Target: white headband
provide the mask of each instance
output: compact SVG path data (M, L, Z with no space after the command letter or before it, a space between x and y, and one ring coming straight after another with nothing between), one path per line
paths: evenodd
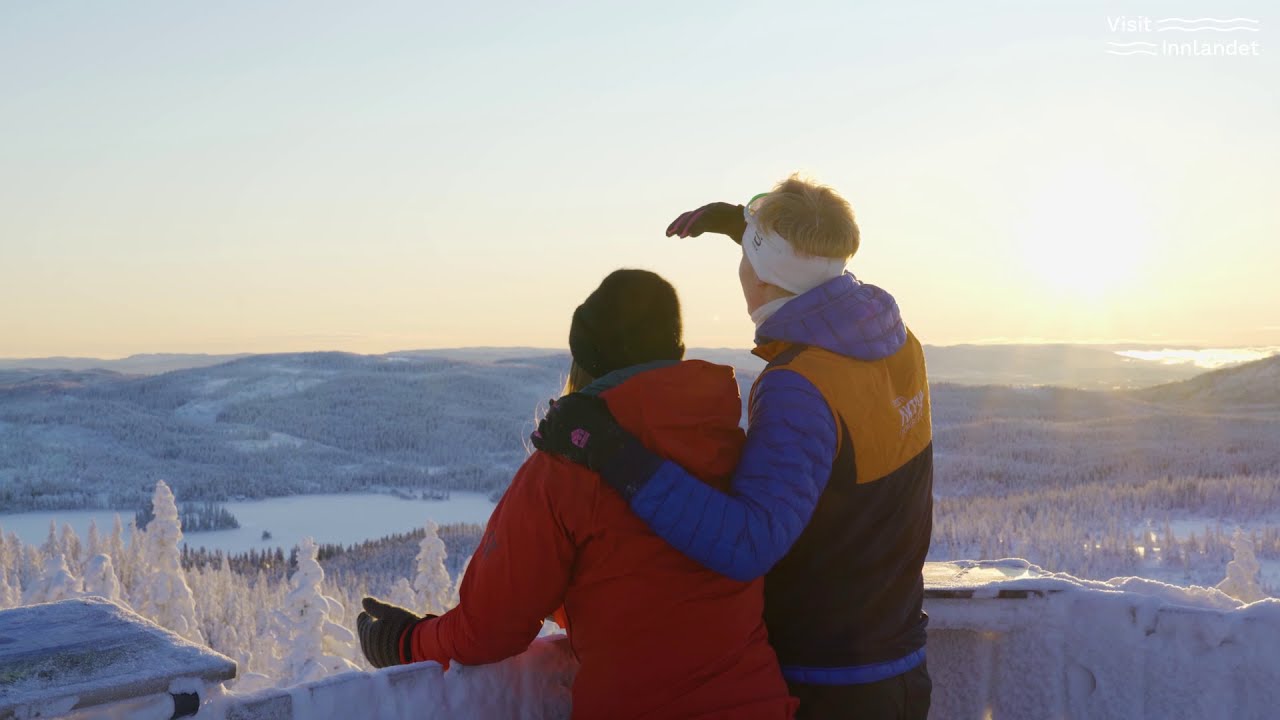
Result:
M844 273L848 260L813 256L799 254L784 237L773 231L760 228L749 209L744 212L747 222L742 244L746 255L757 276L764 282L781 288L797 295L802 294Z

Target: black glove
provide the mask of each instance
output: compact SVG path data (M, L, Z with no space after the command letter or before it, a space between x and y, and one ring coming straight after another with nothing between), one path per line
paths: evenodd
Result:
M744 206L720 202L716 202L682 214L668 226L665 236L696 237L705 232L709 232L727 235L740 245L747 225L744 215Z
M357 629L363 654L376 669L411 662L410 643L413 629L418 623L437 616L431 615L419 616L404 608L384 603L372 597L365 597L362 603L364 610L357 618Z
M575 393L552 402L548 412L530 438L536 449L558 455L599 473L606 482L628 499L637 492L662 463L663 459L653 454L638 440L619 425L610 413L604 400L596 396Z

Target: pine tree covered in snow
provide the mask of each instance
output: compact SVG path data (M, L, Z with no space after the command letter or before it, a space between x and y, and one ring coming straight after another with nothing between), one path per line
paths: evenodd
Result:
M96 521L91 519L87 532L87 537L84 546L84 552L86 561L99 554L107 553L108 551L103 545L101 535L98 529Z
M1228 564L1226 569L1227 577L1217 585L1218 589L1245 603L1255 602L1266 597L1260 585L1259 576L1261 567L1255 555L1253 544L1241 530L1237 529L1233 537L1234 557Z
M323 594L320 586L324 579L324 572L317 560L317 546L312 538L305 538L297 551L297 569L290 581L290 591L279 614L279 620L288 639L288 653L284 659L282 678L288 685L313 681L334 673L358 669L349 659L355 655L355 636L350 630L330 620L330 614L341 617L342 607L338 601Z
M130 578L124 566L126 559L123 525L119 514L114 516L111 533L105 541L106 547L104 551L112 557L118 577L124 585L128 585Z
M425 538L421 541L419 552L416 558L416 571L413 586L417 601L416 605L408 606L417 612L441 615L457 603L451 602L452 588L453 584L445 564L447 556L446 548L438 533L439 527L433 519L427 519Z
M105 554L95 554L85 565L84 580L84 590L87 595L93 595L103 597L119 604L124 604L122 597L120 584L114 570L111 558Z
M386 598L389 603L420 613L424 612L418 596L408 578L402 577L396 580Z
M74 529L70 524L63 524L59 545L69 568L74 573L82 573L83 567L82 544Z
M11 586L1 565L0 567L0 610L14 607L20 604L21 600L20 591Z
M53 602L82 596L82 582L71 574L61 553L56 553L45 558L44 566L36 584L29 588L26 598L26 604Z
M51 520L49 526L49 530L44 543L40 546L39 550L43 553L45 557L50 557L55 554L62 553L61 544L58 535L58 531L56 521Z
M192 641L203 643L203 638L198 625L193 596L180 561L179 545L182 535L174 496L166 483L158 480L153 499L155 518L142 535L142 564L147 572L135 583L133 604L142 615Z
M28 545L23 547L18 562L17 573L23 587L32 587L38 583L42 574L44 563L44 557L38 547Z
M21 550L21 544L13 533L6 537L4 533L0 533L0 609L16 606L21 603L21 592L15 586L18 581L17 573L10 569L14 567L14 558Z

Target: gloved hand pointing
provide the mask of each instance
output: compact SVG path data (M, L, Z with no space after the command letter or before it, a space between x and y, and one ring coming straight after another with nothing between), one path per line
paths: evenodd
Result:
M743 206L721 202L717 202L683 213L670 224L665 233L667 237L676 236L683 238L700 236L703 232L709 232L727 235L737 243L741 244L746 225Z

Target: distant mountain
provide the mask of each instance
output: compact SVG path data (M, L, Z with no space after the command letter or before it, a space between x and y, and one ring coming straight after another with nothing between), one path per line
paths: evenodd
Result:
M1116 353L1117 347L1056 344L1031 345L1026 344L926 346L925 351L931 381L973 385L1047 385L1094 390L1105 390L1135 388L1190 378L1203 370L1188 363L1170 364L1124 357Z
M156 479L167 479L180 496L194 501L405 487L469 489L487 492L503 488L527 453L524 444L539 408L558 392L567 368L567 354L463 360L444 357L365 356L343 353L255 355L209 367L192 368L155 375L127 375L105 371L0 370L0 507L7 511L85 507L138 508Z
M1202 370L1188 363L1174 364L1118 356L1117 350L1134 349L1138 346L1112 346L1003 344L985 345L925 346L932 381L972 385L1048 385L1095 390L1131 389L1186 379L1196 375ZM112 360L61 357L26 359L0 359L0 370L106 370L128 375L155 375L171 371L207 367L245 358L251 355L151 354ZM397 351L376 357L421 360L447 358L457 361L494 362L509 359L559 358L567 365L567 352L562 349L515 347L477 347ZM751 355L748 348L690 348L689 356L755 370L762 368L764 363Z
M137 354L121 359L111 360L77 357L63 357L0 359L0 371L11 369L56 370L70 370L79 371L96 369L113 371L124 374L145 375L157 374L176 370L210 366L249 356L246 354L211 355L207 354Z
M43 394L62 392L127 379L129 376L113 371L94 369L78 371L72 370L54 370L20 369L12 370L0 369L0 397L14 397L20 394Z
M1190 379L1132 391L1131 396L1154 402L1195 404L1208 407L1229 406L1280 406L1280 356L1274 356L1232 367L1203 373Z
M104 370L0 370L0 512L89 507L136 509L148 498L156 479L166 480L187 501L403 488L501 491L527 455L526 440L547 400L560 392L570 362L567 351L487 349L406 352L373 357L339 352L256 355L214 365L145 376ZM930 360L939 473L968 478L966 487L1004 486L1046 476L1036 467L1050 467L1059 479L1101 477L1116 468L1160 474L1197 466L1205 473L1237 472L1240 464L1265 466L1269 445L1255 438L1275 436L1275 421L1251 415L1235 419L1153 399L1209 396L1232 402L1278 400L1280 357L1141 392L1104 392L1038 385L967 385L944 382L947 358ZM764 363L740 349L690 350L690 356L734 365L744 397ZM1211 436L1234 452L1219 456L1180 439ZM1134 446L1163 448L1159 462L1140 463L1129 455ZM979 362L1000 356L974 349ZM1087 454L1096 459L1086 468L1080 458Z

